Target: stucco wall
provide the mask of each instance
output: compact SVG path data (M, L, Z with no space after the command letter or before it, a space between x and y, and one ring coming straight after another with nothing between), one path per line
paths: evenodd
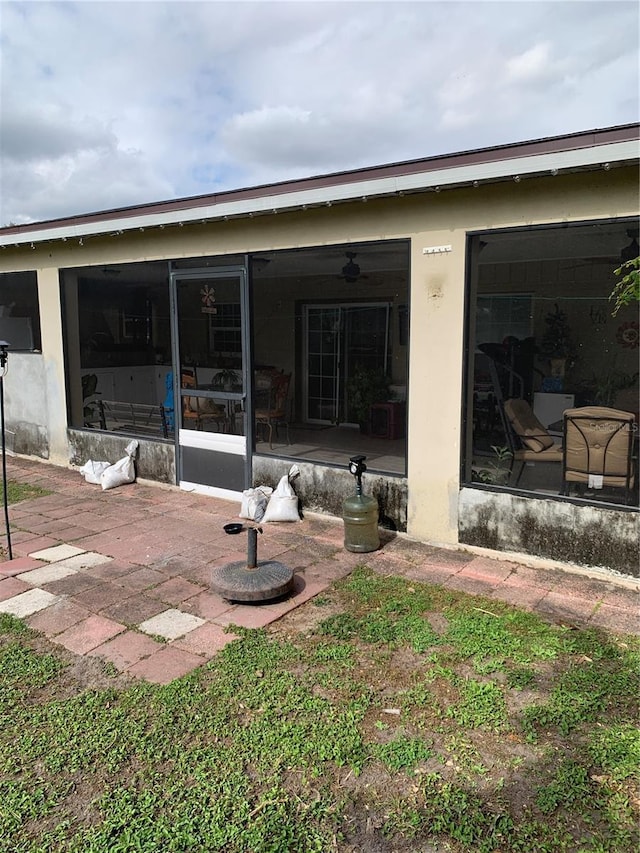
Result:
M46 373L43 355L38 353L13 353L9 350L6 375L4 379L5 422L7 433L7 446L20 454L36 456L45 459L49 459L49 434L47 424L48 411L47 402L47 386Z
M593 506L581 506L574 503L463 488L459 496L460 524L460 541L466 544L551 558L559 561L583 566L604 568L635 577L640 576L638 556L638 539L640 531L640 516L635 512L621 511Z

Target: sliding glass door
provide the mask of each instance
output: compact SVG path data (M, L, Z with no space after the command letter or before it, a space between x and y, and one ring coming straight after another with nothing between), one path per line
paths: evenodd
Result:
M306 421L320 423L354 423L358 420L351 411L349 403L349 379L357 369L387 372L389 347L389 303L366 303L356 304L309 304L304 307L306 372L307 376L304 400Z

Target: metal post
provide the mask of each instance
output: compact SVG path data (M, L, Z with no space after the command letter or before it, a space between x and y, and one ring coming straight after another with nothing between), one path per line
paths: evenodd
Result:
M249 527L248 530L248 551L247 568L253 569L257 567L257 537L258 533L257 529Z
M7 352L9 345L6 341L0 341L0 432L2 452L3 503L9 560L13 559L8 511L8 494L6 464L5 414L4 407L4 379L7 369Z

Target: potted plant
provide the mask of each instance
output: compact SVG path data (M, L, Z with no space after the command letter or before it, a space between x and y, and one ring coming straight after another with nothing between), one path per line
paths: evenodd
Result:
M366 368L357 364L355 369L347 381L348 407L348 419L356 421L359 425L361 432L368 433L369 427L370 408L374 403L386 401L390 396L390 381L383 370Z
M236 370L229 368L225 368L216 373L213 379L213 385L220 386L221 390L228 391L232 391L239 384L240 380L239 374Z
M545 318L546 330L542 338L539 352L549 360L551 376L559 386L557 390L562 390L562 383L565 373L567 360L571 361L575 358L576 348L572 336L566 313L559 308L557 303L553 311L548 313Z

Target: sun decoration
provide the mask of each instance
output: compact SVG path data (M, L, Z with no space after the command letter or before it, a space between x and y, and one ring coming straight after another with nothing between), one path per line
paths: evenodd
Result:
M204 306L208 308L212 306L215 302L215 290L211 287L206 285L201 288L200 293L202 297L202 302Z
M638 348L639 344L639 325L637 321L628 321L619 326L616 333L616 341L623 347L633 349Z

